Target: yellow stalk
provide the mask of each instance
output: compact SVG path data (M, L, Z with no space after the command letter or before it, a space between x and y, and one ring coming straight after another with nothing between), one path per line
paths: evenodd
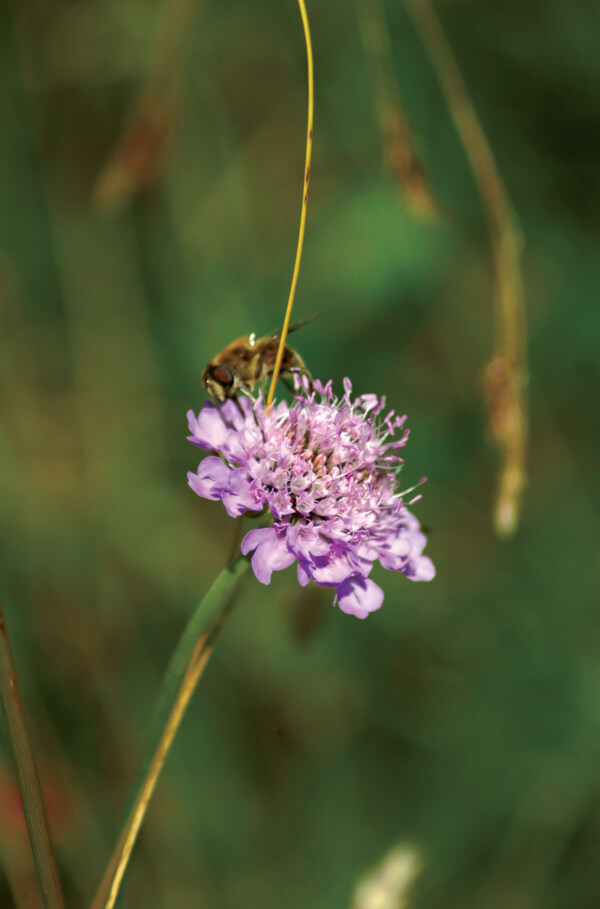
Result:
M298 0L303 27L306 46L308 73L308 110L305 165L302 202L299 234L294 268L289 296L270 387L267 399L267 410L272 403L285 347L286 338L288 333L300 266L305 230L312 149L313 131L314 99L313 54L308 18L304 0Z
M151 725L149 740L142 763L132 788L132 794L120 834L92 904L92 909L114 909L121 889L130 858L161 772L192 695L214 650L217 638L233 605L233 594L249 566L249 561L240 554L217 578L193 614L173 655L160 691Z
M206 646L206 634L198 642L192 659L187 669L175 702L147 771L141 787L137 794L115 848L113 857L105 873L105 878L92 907L102 907L113 909L120 890L121 884L134 846L167 755L192 695L205 667L209 660L214 646Z

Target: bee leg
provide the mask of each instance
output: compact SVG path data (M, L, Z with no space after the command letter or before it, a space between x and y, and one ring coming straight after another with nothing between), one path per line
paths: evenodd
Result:
M308 390L312 392L313 390L313 384L312 377L308 369L304 366L293 366L286 370L285 376L281 377L285 380L286 378L289 383L288 388L292 389L294 383L289 381L291 376L300 376L306 378L308 381ZM297 390L293 387L294 395Z
M280 376L280 380L284 385L289 392L295 397L296 392L296 388L295 388L293 383L288 376Z
M260 381L260 392L264 402L267 398L270 381L270 377L266 374Z
M240 412L243 418L245 419L245 414L243 410L237 395L235 394L231 396L230 396L229 400L232 400L235 404Z

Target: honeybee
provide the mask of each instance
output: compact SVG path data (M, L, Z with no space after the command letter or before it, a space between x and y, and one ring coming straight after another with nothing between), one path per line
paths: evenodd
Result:
M224 348L204 369L202 375L202 384L209 394L220 403L235 396L241 391L251 391L258 382L265 383L273 375L281 331L277 332L258 339L254 333L239 337ZM288 379L297 373L311 377L302 358L298 352L286 344L284 348L279 375L283 379ZM313 316L290 325L289 334L318 316Z

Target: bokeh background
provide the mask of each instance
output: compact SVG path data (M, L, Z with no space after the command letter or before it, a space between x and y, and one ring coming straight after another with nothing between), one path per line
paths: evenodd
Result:
M431 909L588 909L600 905L600 629L598 610L598 369L600 9L592 0L440 0L437 7L525 236L523 268L530 337L530 477L519 532L505 543L495 538L491 515L499 459L487 438L481 374L491 354L494 292L488 231L479 196L430 59L402 2L386 2L391 69L439 214L422 218L383 162L381 134L356 4L321 0L310 4L316 71L315 145L306 243L295 316L324 312L293 339L315 376L387 395L390 406L410 416L405 485L429 476L417 513L429 532L438 578L421 586L382 570L375 575L387 592L383 609L363 623L332 609L329 592L299 592L292 569L277 575L268 589L249 580L180 730L133 860L126 893L129 907L339 909L351 907L356 882L398 842L414 845L424 862L409 905ZM188 616L226 558L233 526L220 505L197 499L185 484L198 454L186 441L185 411L202 405L201 371L208 359L239 334L270 331L280 323L289 287L297 234L305 139L306 65L295 0L204 2L141 0L3 0L0 4L0 377L0 589L44 781L69 907L88 906L115 837L164 668ZM0 906L37 906L6 742L0 737Z

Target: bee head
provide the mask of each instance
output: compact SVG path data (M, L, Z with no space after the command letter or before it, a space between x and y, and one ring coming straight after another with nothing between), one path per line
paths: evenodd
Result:
M212 397L221 403L234 396L236 388L235 378L232 372L228 367L217 364L208 364L202 375L202 382L204 387Z

